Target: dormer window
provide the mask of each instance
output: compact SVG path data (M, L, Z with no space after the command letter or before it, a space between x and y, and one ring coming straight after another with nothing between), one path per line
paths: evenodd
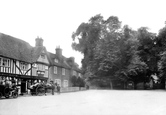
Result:
M58 63L58 58L57 60L55 57L54 62Z
M45 59L45 55L43 53L41 56L42 59Z

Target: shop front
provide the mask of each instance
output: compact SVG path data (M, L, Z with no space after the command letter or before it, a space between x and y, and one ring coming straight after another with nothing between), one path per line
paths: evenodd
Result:
M0 83L5 85L6 84L12 85L12 83L15 83L19 89L19 94L21 94L26 93L28 89L30 86L31 85L35 82L33 81L42 82L46 82L48 78L36 76L21 75L17 74L7 73L0 72Z

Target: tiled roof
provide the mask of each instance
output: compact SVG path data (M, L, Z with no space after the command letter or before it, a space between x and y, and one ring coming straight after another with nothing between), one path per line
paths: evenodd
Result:
M58 58L60 57L56 54L55 54L48 52L48 56L50 57L51 61L51 65L54 66L54 65L57 66L67 68L69 69L70 67L66 62L65 57L63 55L61 59ZM58 59L58 63L57 63L53 60Z

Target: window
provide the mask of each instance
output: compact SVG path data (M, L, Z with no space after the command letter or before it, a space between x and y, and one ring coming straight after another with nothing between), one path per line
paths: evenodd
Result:
M54 62L58 63L58 58L57 60L55 57Z
M27 70L28 68L28 64L23 62L20 62L20 69L23 70Z
M62 75L65 75L65 68L62 68Z
M66 87L68 87L68 80L64 80L63 86Z
M45 70L48 70L48 66L45 66Z
M10 60L5 58L0 58L0 65L2 66L9 67L10 65Z
M45 71L45 65L42 64L38 64L38 70L43 71Z
M45 59L45 55L43 53L41 56L42 59Z
M76 76L77 76L76 73L77 75L76 71L73 71L73 75Z
M54 74L57 74L57 68L58 67L54 66Z

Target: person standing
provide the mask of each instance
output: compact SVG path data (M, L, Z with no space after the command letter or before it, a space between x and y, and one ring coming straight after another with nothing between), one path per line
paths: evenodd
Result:
M43 83L45 92L45 97L47 94L47 82L45 80Z
M50 82L52 91L52 95L54 95L55 87L53 83L53 81Z
M60 94L60 86L61 85L57 84L57 93Z

